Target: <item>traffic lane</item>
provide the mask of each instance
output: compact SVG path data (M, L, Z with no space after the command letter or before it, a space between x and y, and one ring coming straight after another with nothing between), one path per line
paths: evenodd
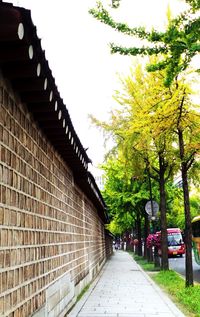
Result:
M178 257L180 256L174 257L170 257L169 260L169 264L170 268L184 276L185 276L185 255L182 256L184 257ZM200 265L198 265L195 261L194 256L193 258L193 273L194 281L200 283Z

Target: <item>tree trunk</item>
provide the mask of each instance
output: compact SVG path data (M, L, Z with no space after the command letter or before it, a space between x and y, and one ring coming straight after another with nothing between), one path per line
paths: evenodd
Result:
M160 154L159 157L159 168L160 172L159 176L160 178L159 184L160 194L160 214L161 234L161 269L164 270L169 270L168 251L167 231L166 209L166 203L165 186L165 182L164 175L165 171L164 160L162 156Z
M142 238L141 233L141 218L138 212L137 215L137 230L138 246L138 255L141 256L142 256L142 241L141 236Z
M154 264L155 268L160 268L160 259L158 253L158 248L156 247L154 247Z
M186 276L185 285L186 287L193 286L193 276L192 255L192 231L191 218L190 211L189 192L188 183L187 168L187 164L184 160L184 147L183 134L181 130L179 129L178 131L179 135L179 147L181 163L182 183L183 192L184 200L185 223L185 241L186 253L185 260Z
M126 231L125 236L126 236L125 240L126 238L125 242L126 240L126 250L129 251L131 250L130 237L130 232L128 231Z
M186 287L193 286L193 275L192 256L192 232L191 221L190 210L189 197L189 193L187 175L187 170L185 173L183 166L182 167L182 173L183 189L184 201L185 221L185 237L186 255L185 259L186 275L186 279L185 284L186 282Z
M149 234L149 222L148 215L145 211L145 217L144 215L145 219L144 232L144 258L147 259L148 259L147 243L147 238Z
M148 262L151 262L149 263L153 262L154 258L153 257L153 251L151 246L149 249L148 247Z

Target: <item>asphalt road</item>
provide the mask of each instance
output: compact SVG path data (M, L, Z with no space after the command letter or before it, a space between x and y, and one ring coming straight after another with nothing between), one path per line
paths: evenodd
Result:
M171 258L169 258L169 264L170 268L176 271L182 275L185 276L185 257L183 254L183 257L179 257L179 256ZM194 281L200 283L200 265L198 265L195 261L193 257L193 271Z

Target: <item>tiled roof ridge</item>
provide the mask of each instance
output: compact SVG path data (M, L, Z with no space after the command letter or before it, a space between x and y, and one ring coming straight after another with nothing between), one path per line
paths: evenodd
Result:
M31 18L31 11L21 7L15 6L11 3L7 3L0 0L0 42L1 46L0 57L0 66L5 77L9 79L13 87L19 94L22 100L26 105L43 131L73 171L75 181L81 188L103 212L102 215L105 221L105 204L97 185L92 175L88 170L88 165L91 161L82 145L78 136L73 126L70 116L57 88L56 84L47 60L45 56L45 51L42 49L41 42L37 35L37 30Z

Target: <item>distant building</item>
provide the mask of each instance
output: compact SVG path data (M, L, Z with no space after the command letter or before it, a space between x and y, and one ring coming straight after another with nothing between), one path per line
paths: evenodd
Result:
M174 185L179 188L182 188L182 179L181 174L180 174L176 175L176 177L174 179Z
M104 175L100 175L98 176L94 176L95 180L97 184L97 185L101 191L104 190Z
M174 185L179 188L182 188L183 184L182 177L180 173L174 178ZM188 179L189 186L189 190L191 195L195 195L197 193L197 189L192 181L193 180Z
M92 175L93 173L94 178L99 189L102 191L104 190L105 180L105 178L104 171L100 169L93 166L90 168Z

